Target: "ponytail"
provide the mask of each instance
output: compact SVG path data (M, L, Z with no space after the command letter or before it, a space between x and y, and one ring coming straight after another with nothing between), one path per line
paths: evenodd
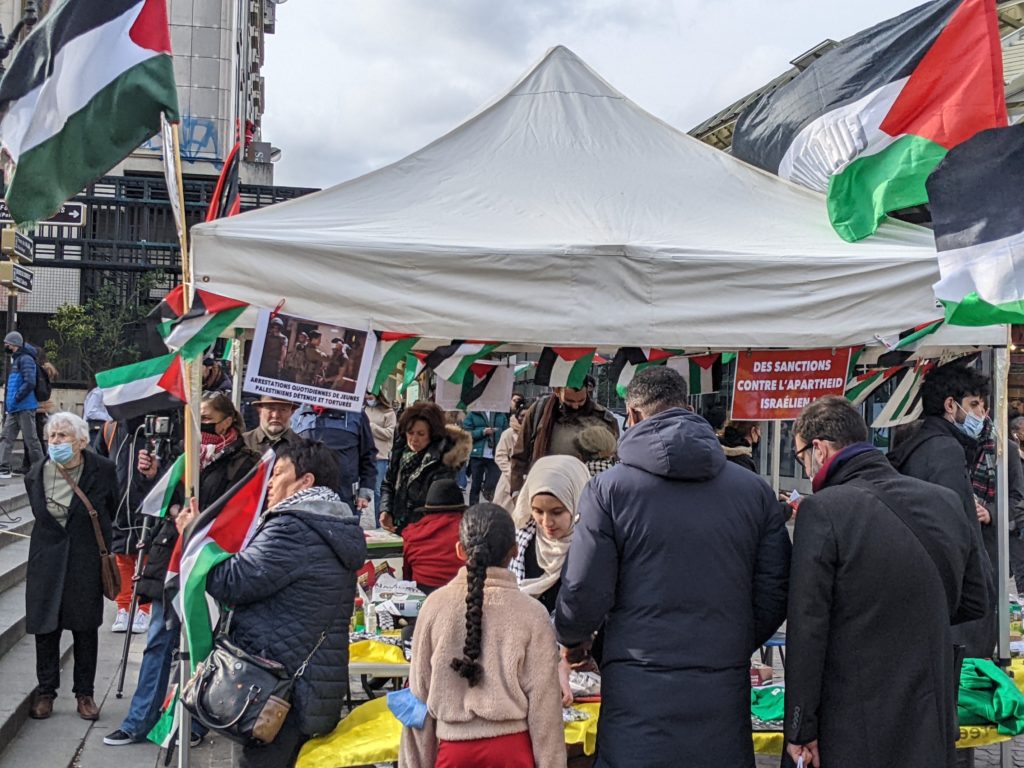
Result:
M468 556L467 573L466 615L465 620L466 636L462 658L452 658L451 667L473 687L479 683L484 671L478 660L481 654L483 607L487 568L501 565L515 543L515 529L510 514L503 508L493 504L476 504L464 513L460 526L460 540Z

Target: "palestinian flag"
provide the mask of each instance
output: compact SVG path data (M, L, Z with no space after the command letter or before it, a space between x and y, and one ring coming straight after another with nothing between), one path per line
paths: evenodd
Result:
M537 365L534 378L534 383L541 386L558 387L567 387L578 390L584 386L585 377L589 374L596 352L594 348L544 347Z
M103 404L113 420L125 420L152 412L165 410L181 406L187 402L187 390L182 359L179 354L172 353L157 358L97 373L96 378L97 385L102 391Z
M889 336L876 335L875 338L883 344L888 351L880 355L876 360L876 364L881 367L888 367L897 366L907 362L913 358L921 340L937 331L944 322L943 318L934 321L928 322L903 331L897 335Z
M175 492L183 480L185 468L185 455L181 454L173 463L143 500L140 510L143 514L160 518L164 518L174 496Z
M406 356L403 374L403 382L399 390L400 394L404 395L413 382L421 375L426 368L425 362L427 355L421 352L412 352Z
M174 683L170 687L161 708L161 715L157 722L147 735L147 739L164 749L169 749L177 732L176 712L179 699L178 684Z
M920 389L926 375L935 365L931 363L923 361L907 371L882 410L872 423L872 428L882 428L895 427L915 421L922 415L923 405L920 395Z
M736 157L828 195L827 206L832 225L842 238L851 242L872 234L887 213L928 202L925 180L950 149L985 129L1007 125L1000 41L994 0L936 0L856 34L816 61L789 83L766 95L739 117L731 148Z
M184 287L180 285L171 290L156 308L150 312L149 319L154 322L156 331L168 349L180 353L184 359L194 359L200 356L216 342L217 338L235 322L249 304L197 289L190 309L186 313L184 307Z
M385 382L404 360L409 356L420 337L415 335L382 332L375 349L373 365L371 370L376 371L369 391L376 396Z
M449 345L438 348L429 353L425 361L426 366L434 371L436 375L452 383L461 384L470 368L473 364L485 357L499 347L501 343L485 342L478 342L454 341Z
M616 382L616 390L620 398L625 398L628 386L637 372L652 365L662 365L669 359L678 355L678 351L646 347L623 347L618 350L612 361L609 373L611 379Z
M701 395L721 390L722 372L722 356L717 354L679 358L672 358L666 364L680 373L687 382L690 395Z
M208 656L212 648L213 629L205 592L207 575L213 567L237 553L250 541L258 526L275 457L274 450L268 450L257 465L240 481L203 512L176 542L167 572L165 587L173 597L173 606L181 619L190 654L191 671Z
M852 405L859 405L865 401L870 394L887 381L905 369L901 366L895 366L890 368L874 369L848 379L845 390L845 395Z
M496 361L480 361L470 366L467 374L463 377L460 401L457 406L459 410L468 411L473 402L481 398L490 384L499 366Z
M160 131L162 112L172 121L178 120L178 102L173 72L166 0L79 0L54 4L21 45L0 83L0 143L14 173L8 172L6 202L16 223L43 221L88 184L106 173L146 140Z
M517 379L526 375L530 370L536 366L535 361L525 361L514 365L514 378Z
M236 142L230 151L226 159L209 204L206 220L208 222L221 218L237 215L240 211L240 165L241 161L240 148L240 143Z
M951 151L928 181L940 276L934 287L935 294L945 307L946 319L950 324L971 326L1024 323L1024 206L1021 202L1024 191L1024 123L1007 128L987 131Z

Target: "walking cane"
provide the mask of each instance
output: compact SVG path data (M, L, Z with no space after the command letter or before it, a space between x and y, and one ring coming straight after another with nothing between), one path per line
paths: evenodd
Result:
M144 551L148 546L147 536L152 518L150 515L144 515L143 528L136 546L137 554L134 573L132 579L132 594L130 603L128 628L125 635L122 652L117 686L115 694L117 699L123 698L123 691L130 645L133 633L134 622L139 600L137 589L144 563Z

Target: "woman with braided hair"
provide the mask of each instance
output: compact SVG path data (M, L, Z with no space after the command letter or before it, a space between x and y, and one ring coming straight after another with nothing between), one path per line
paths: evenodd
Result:
M467 563L453 581L427 597L417 620L409 682L410 693L426 705L427 713L421 727L404 727L400 755L401 768L479 768L564 768L566 760L557 669L558 653L548 615L539 602L520 591L508 565L516 551L515 528L508 512L495 504L481 503L464 512L456 552Z

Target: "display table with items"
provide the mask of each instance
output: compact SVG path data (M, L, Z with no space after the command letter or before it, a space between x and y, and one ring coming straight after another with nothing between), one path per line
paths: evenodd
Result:
M961 733L956 747L963 749L985 746L1009 740L1024 731L1024 659L1015 659L1011 666L1012 680L989 661L967 659L962 672L958 711ZM397 761L402 725L389 710L385 697L379 697L354 708L331 733L311 740L305 744L296 764L297 768L345 768ZM784 686L772 685L751 688L751 707L754 749L757 754L781 755L783 747ZM595 752L600 708L599 696L588 690L588 694L563 710L566 746L578 745L588 756ZM349 652L354 664L367 663L383 666L402 677L407 676L409 666L402 648L392 643L364 640L353 644Z

